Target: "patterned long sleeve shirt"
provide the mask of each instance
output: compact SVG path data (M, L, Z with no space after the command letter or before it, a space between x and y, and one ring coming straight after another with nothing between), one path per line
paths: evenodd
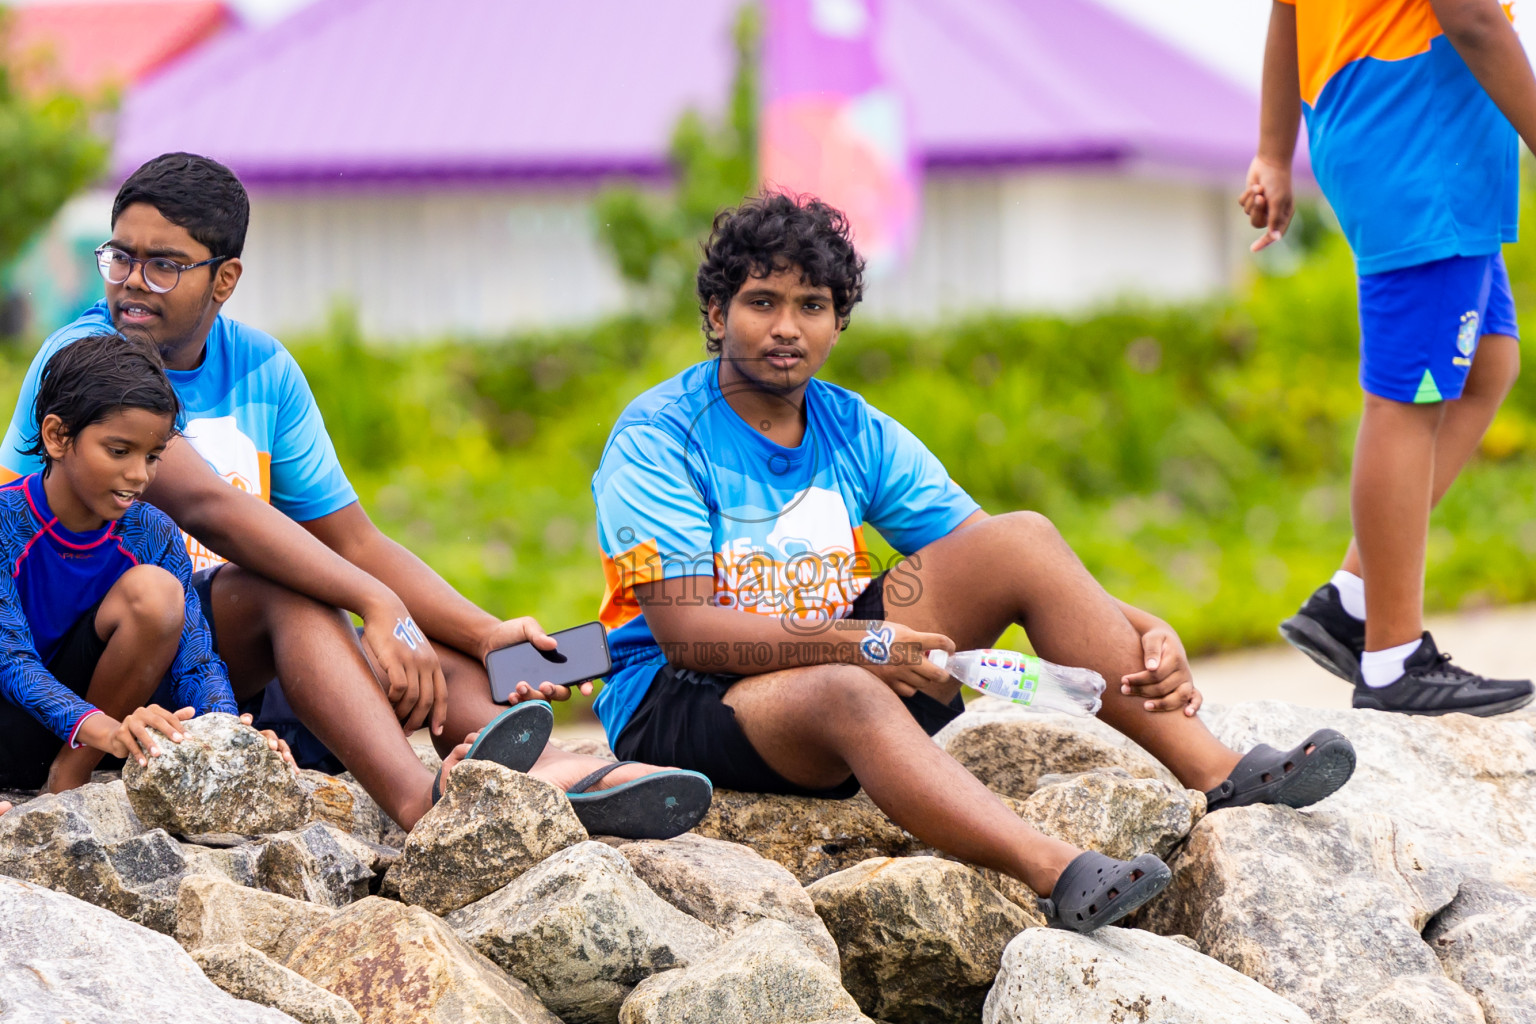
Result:
M142 502L134 502L120 519L88 534L66 530L49 508L40 475L33 474L0 489L0 587L0 697L24 709L60 738L75 747L80 723L99 710L52 675L47 668L72 626L104 597L122 575L141 563L160 566L178 578L184 591L185 615L179 646L169 672L176 707L191 706L200 714L216 711L238 713L226 669L213 650L212 637L192 584L192 567L180 531L166 514Z

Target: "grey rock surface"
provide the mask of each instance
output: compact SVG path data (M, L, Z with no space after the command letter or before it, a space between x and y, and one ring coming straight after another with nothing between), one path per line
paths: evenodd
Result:
M691 966L658 974L640 983L623 1004L618 1019L621 1024L714 1024L873 1024L841 986L837 974L810 951L790 925L765 918Z
M1483 1018L1474 1001L1446 977L1437 958L1419 934L1432 916L1453 900L1460 878L1427 862L1410 836L1385 815L1365 813L1348 816L1262 805L1225 809L1206 816L1196 826L1185 849L1173 858L1174 880L1168 889L1144 908L1143 924L1154 932L1188 934L1208 954L1297 1004L1318 1020L1382 1020L1380 1007L1394 1005L1411 994L1426 1019L1445 1024L1475 1024Z
M622 855L603 843L589 841L567 848L522 874L504 888L447 916L457 934L510 974L527 984L552 1011L570 1024L612 1024L631 988L650 975L694 962L720 944L720 937L709 927L678 910L649 889Z
M1312 1019L1302 1009L1224 965L1178 943L1139 930L1107 927L1086 936L1062 930L1036 929L1021 933L1007 945L995 986L986 998L982 1024L1079 1024L1083 1022L1111 1022L1143 1024L1311 1024Z
M362 1024L362 1020L349 1003L277 963L261 952L242 943L200 947L191 951L192 957L208 979L233 997L277 1009L303 1024Z
M920 844L908 833L890 821L863 792L848 800L825 800L794 796L755 794L716 789L709 811L692 832L703 836L748 846L764 857L786 867L802 885L873 857L906 855L920 849Z
M1165 858L1205 812L1205 794L1166 783L1160 779L1132 777L1122 769L1110 767L1068 776L1042 775L1035 790L1018 808L1021 817L1043 832L1084 849L1091 849L1122 860L1150 852Z
M1423 936L1440 959L1448 977L1469 993L1479 1003L1488 1024L1536 1024L1536 897L1488 881L1473 879L1463 882L1454 900L1431 921Z
M808 894L786 868L757 854L749 847L688 833L670 840L612 841L651 890L685 913L730 938L762 919L778 919L793 928L812 951L835 970L840 968L838 949Z
M276 832L300 827L310 818L310 797L297 772L268 747L265 737L230 714L212 713L185 722L185 737L179 744L160 738L161 756L151 757L143 768L131 759L125 765L123 775L131 805L144 824L181 834L218 833L254 834Z
M295 831L278 833L266 837L261 844L255 870L256 882L262 889L329 907L340 907L367 896L374 876L373 866L362 858L370 853L345 834L324 823L316 822Z
M977 1020L1005 948L1015 935L1031 926L1031 918L963 864L931 857L873 859L828 876L807 887L818 912L837 942L841 955L843 984L866 1014L894 1024L958 1024Z
M562 1024L526 986L507 975L455 935L443 921L425 910L371 896L342 910L303 941L290 957L287 967L349 1002L367 1024Z
M462 761L448 776L441 799L416 825L405 844L398 872L398 885L402 900L444 915L501 888L532 866L563 849L588 838L564 793L548 783L485 760Z
M260 951L280 963L285 963L299 942L317 928L329 921L335 912L329 908L269 892L240 886L218 877L192 876L182 880L177 898L175 938L186 949L220 945L245 945Z
M139 1024L292 1024L293 1018L272 1009L235 999L216 987L174 941L69 895L7 877L0 877L0 1019L9 1024L116 1024L129 1018Z
M187 865L179 844L162 830L145 831L123 798L122 783L107 785L92 784L64 794L42 796L0 816L0 873L62 891L168 935L174 928L175 893Z
M1033 712L998 698L983 697L968 704L965 712L936 734L934 740L994 791L1023 801L1033 793L1043 775L1072 774L1102 768L1119 768L1135 778L1159 779L1177 788L1177 780L1153 757L1129 739L1095 718Z
M310 820L325 822L345 832L371 842L379 842L389 820L377 804L350 774L335 776L313 770L301 770L299 780L309 796Z

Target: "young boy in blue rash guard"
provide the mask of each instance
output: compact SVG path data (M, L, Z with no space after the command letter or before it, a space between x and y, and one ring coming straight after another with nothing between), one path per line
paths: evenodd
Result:
M191 565L179 531L166 515L139 500L175 431L179 402L153 347L115 337L92 337L59 352L46 366L35 405L39 430L29 450L44 461L44 469L0 488L0 713L0 787L63 790L84 784L105 754L144 761L160 752L152 729L179 743L181 723L200 713L238 711L223 663L216 657L192 582ZM269 733L268 743L288 757L287 749Z
M693 768L730 789L843 799L863 788L890 818L928 844L1023 881L1038 893L1051 923L1084 932L1127 915L1169 883L1169 869L1150 853L1124 863L1034 831L929 737L961 713L960 682L922 655L925 650L989 648L1010 625L1022 624L1039 655L1057 663L1092 668L1110 681L1099 716L1161 760L1185 786L1206 791L1210 810L1262 802L1305 807L1339 788L1354 769L1354 752L1345 736L1321 729L1286 753L1262 744L1242 755L1219 742L1195 714L1199 703L1181 644L1168 623L1107 595L1045 518L1032 512L985 514L912 432L853 393L817 378L861 296L863 267L841 214L817 201L772 194L718 216L698 274L698 294L711 358L633 400L615 424L592 483L608 587L603 609L615 665L595 706L617 755ZM908 558L878 574L864 539L866 522Z
M1515 241L1519 183L1517 135L1536 145L1536 78L1499 0L1274 0L1264 63L1260 140L1241 202L1253 225L1265 229L1254 250L1280 239L1292 216L1291 164L1300 120L1305 110L1313 169L1354 252L1358 273L1362 412L1351 478L1352 541L1337 572L1279 627L1283 636L1324 668L1354 684L1353 706L1409 714L1499 714L1532 701L1531 681L1487 679L1454 665L1423 628L1422 607L1429 516L1475 450L1519 370L1518 326L1501 244Z

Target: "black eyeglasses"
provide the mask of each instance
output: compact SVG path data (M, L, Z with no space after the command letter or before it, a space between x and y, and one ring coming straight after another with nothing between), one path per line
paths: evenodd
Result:
M168 293L176 287L182 272L217 263L231 257L219 256L191 264L179 264L170 259L162 257L143 259L136 258L110 245L103 245L94 250L100 274L107 283L115 285L123 284L131 275L135 265L143 265L143 279L150 291L159 294Z

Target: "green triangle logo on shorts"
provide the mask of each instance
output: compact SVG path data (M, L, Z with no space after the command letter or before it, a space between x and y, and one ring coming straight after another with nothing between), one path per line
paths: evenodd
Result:
M1413 401L1417 403L1430 403L1441 402L1443 398L1429 370L1426 370Z

